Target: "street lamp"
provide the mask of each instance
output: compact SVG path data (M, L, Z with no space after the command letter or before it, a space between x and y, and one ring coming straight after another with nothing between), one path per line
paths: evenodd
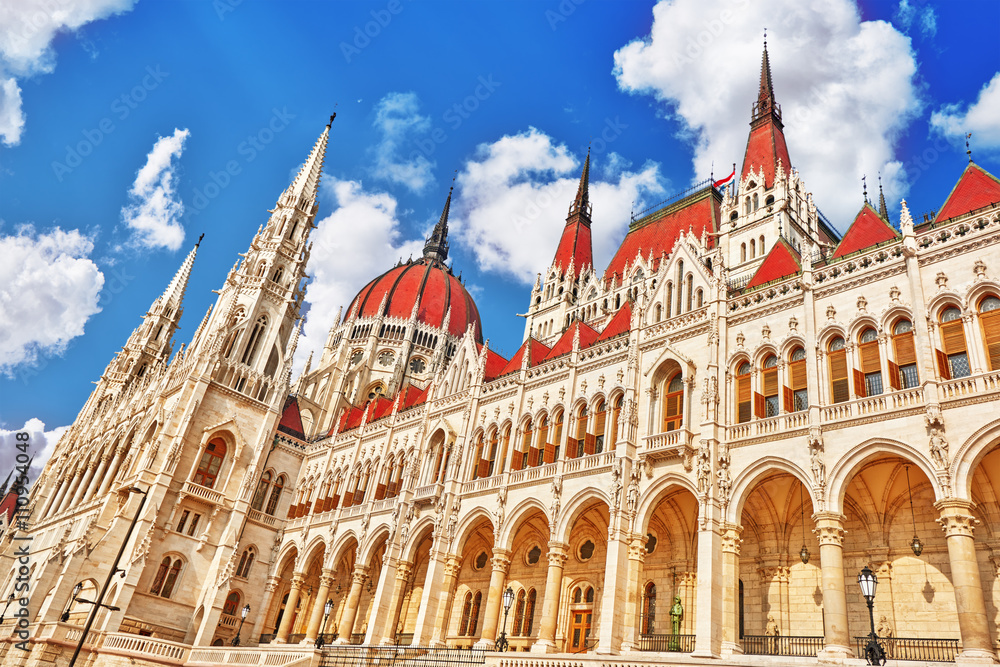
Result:
M515 597L512 587L509 586L504 592L502 598L504 610L504 620L503 627L500 638L496 642L495 649L501 652L508 650L509 643L506 637L506 625L510 608L511 607Z
M14 593L10 593L8 598L4 609L2 613L0 613L0 624L4 623L4 618L7 611L9 607L15 599Z
M915 556L919 557L923 551L923 546L916 532L915 521L915 516L913 511L912 492L909 481L908 470L909 466L905 466L905 470L908 492L909 502L911 513L911 520L913 527L914 535L911 541L910 546Z
M328 619L333 607L332 599L328 599L324 605L324 616L321 630L316 642L316 648L321 649L324 643L323 640Z
M865 655L869 665L883 665L886 661L885 651L878 642L874 624L873 607L877 585L877 577L866 564L858 576L858 584L865 599L869 610L871 632L865 650Z
M148 490L143 490L135 486L128 488L129 492L141 493L142 498L136 511L106 580L92 608L85 626L73 655L67 667L73 667L84 644L100 607L105 607L111 610L118 610L113 607L108 607L102 603L114 575L120 572L125 573L118 566L140 516L148 496Z
M239 646L242 627L245 620L251 609L250 605L246 604L241 611L241 617L240 624L238 628L238 632L232 641L232 646Z
M73 589L71 598L66 609L60 618L60 621L64 623L69 621L70 610L72 607L82 589L82 583L77 583ZM14 597L12 593L10 597Z
M800 552L800 558L803 564L808 564L810 557L810 553L806 545L805 538L804 507L802 489L801 483L799 487L800 493L800 522L802 526L803 542Z

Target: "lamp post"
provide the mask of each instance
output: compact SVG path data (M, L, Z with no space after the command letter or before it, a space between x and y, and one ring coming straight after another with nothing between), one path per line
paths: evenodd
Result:
M858 584L865 599L869 610L871 632L865 648L865 656L869 665L883 665L886 661L885 651L878 642L874 624L873 607L877 583L877 577L866 565L858 576Z
M15 593L10 593L3 611L0 615L0 624L4 623L4 618L9 607L15 599Z
M320 633L316 641L316 649L322 649L324 642L323 640L328 619L333 607L332 599L328 599L324 605L324 617Z
M82 583L77 583L73 589L71 599L68 604L66 609L60 618L60 622L68 622L69 618L70 610L72 607L82 589ZM11 593L11 598L14 596Z
M67 667L74 667L79 654L85 642L97 614L99 608L104 607L103 601L114 575L120 572L124 575L124 571L118 568L119 563L144 507L148 494L148 490L143 490L135 486L128 488L129 492L141 493L142 498L123 541L106 580L92 608L85 626L73 655ZM110 610L118 610L113 607L106 607Z
M239 646L241 639L241 632L243 624L245 620L251 609L250 605L246 604L241 611L241 618L237 634L232 641L232 646Z
M496 650L502 652L508 650L509 644L506 635L506 625L510 608L514 600L515 595L511 587L509 586L504 592L502 598L504 610L504 622L500 638L496 642L495 646Z

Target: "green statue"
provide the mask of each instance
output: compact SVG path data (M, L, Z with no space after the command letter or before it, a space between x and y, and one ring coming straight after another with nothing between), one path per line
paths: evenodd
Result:
M681 598L675 595L673 604L670 609L670 613L672 628L672 635L668 642L668 650L675 651L680 650L679 636L680 624L683 613L683 608L681 602Z

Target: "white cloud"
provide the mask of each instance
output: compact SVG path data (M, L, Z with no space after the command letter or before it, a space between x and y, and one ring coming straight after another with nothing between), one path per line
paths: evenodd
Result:
M372 173L378 178L403 185L415 193L422 193L432 181L432 171L436 165L418 150L407 151L407 147L431 129L430 117L419 114L419 99L414 92L403 93L393 92L383 97L376 106L376 117L373 125L382 135L381 141L375 148L375 163Z
M82 334L87 320L99 311L98 296L104 282L104 276L89 256L93 249L92 241L75 230L63 231L57 227L42 234L37 234L32 226L23 226L14 236L0 236L0 255L6 259L0 264L0 371L10 374L15 366L33 363L40 354L60 353L71 339Z
M185 141L189 135L189 130L175 129L173 135L158 138L148 155L146 163L137 173L136 179L129 193L131 203L122 208L123 221L133 230L133 243L148 248L163 247L174 251L179 249L184 239L184 230L179 220L185 209L176 192L174 159L179 158L183 151Z
M6 145L18 144L25 120L21 104L20 89L16 79L53 71L55 64L55 53L50 45L57 34L75 30L90 22L130 10L134 0L4 0L0 5L0 135Z
M976 101L963 111L962 104L948 104L931 114L930 123L932 130L959 142L963 140L969 131L973 134L972 144L974 148L993 150L1000 149L1000 72L997 72L994 76L980 91Z
M925 38L931 38L936 35L937 27L937 17L933 7L928 6L921 9L910 3L909 0L900 0L895 13L895 20L905 31L909 33L913 25L915 20L918 20L921 36Z
M563 144L556 145L548 135L534 128L524 132L503 137L495 142L478 146L475 156L458 175L458 190L452 210L451 225L454 236L475 255L480 269L499 273L529 284L551 264L570 205L575 197L581 164ZM602 271L625 233L633 203L663 191L658 165L649 162L638 171L628 171L619 157L596 155L592 158L590 197L593 207L592 231L596 270ZM604 170L603 160L609 163L615 180L599 181L592 176Z
M25 454L32 458L31 466L28 472L28 481L29 485L36 479L51 456L56 445L69 426L63 426L47 431L44 423L35 417L27 421L21 428L10 430L0 428L0 483L7 478L7 473L11 472L19 462L17 458L19 454ZM25 441L17 439L17 433L28 432L27 451L23 452L17 448L18 444ZM11 479L12 485L19 472L15 471Z
M305 300L309 308L302 339L297 347L296 372L300 369L310 351L321 353L328 332L336 323L336 313L341 306L346 309L354 297L368 282L391 268L398 258L421 257L424 239L405 239L399 222L396 198L386 193L366 191L360 182L326 177L322 184L322 199L334 199L335 209L330 215L319 221L310 238L313 245L310 258L311 277Z
M916 66L910 40L884 21L861 21L856 6L848 0L834 0L818 4L787 0L680 0L656 4L650 37L627 44L615 53L615 74L622 89L636 94L651 94L682 122L684 135L693 143L696 180L708 176L712 164L741 164L745 151L751 107L759 85L762 26L768 26L769 52L776 97L782 109L791 160L815 195L818 205L842 231L860 207L860 176L881 171L889 195L897 201L907 190L900 162L895 158L895 140L921 109L914 81Z

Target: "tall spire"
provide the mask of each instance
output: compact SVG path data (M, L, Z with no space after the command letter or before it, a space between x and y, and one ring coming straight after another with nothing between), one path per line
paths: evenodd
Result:
M452 185L450 189L442 212L439 220L425 243L423 255L425 259L441 263L447 261L449 246L447 238L448 228L448 220L454 185Z
M761 114L765 113L774 107L774 94L768 53L767 49L766 30L765 31L764 42L758 98L758 108Z
M887 221L889 221L889 217L885 200L880 173L879 175L879 213L881 217Z
M591 210L589 199L589 178L591 149L588 145L588 151L582 171L575 200L569 209L571 215L578 210L582 211L589 215Z
M173 311L178 311L182 303L186 288L197 252L204 234L202 234L197 242L192 248L162 295L152 304L150 311L155 310L158 301L162 307L169 308Z
M589 199L590 148L583 167L576 197L570 206L565 227L554 257L553 265L561 268L562 272L571 272L574 279L580 275L586 267L593 267L591 231L591 215L592 209Z
M332 123L336 116L335 112L331 115L328 123L315 144L307 159L303 164L294 180L284 194L290 197L293 202L303 197L310 202L314 202L318 188Z
M752 172L757 173L763 168L765 185L768 189L773 185L779 164L786 175L790 172L790 163L787 147L783 133L783 125L780 105L775 100L769 56L765 34L764 48L762 55L760 81L758 96L753 104L751 122L751 128L741 174L741 182Z

